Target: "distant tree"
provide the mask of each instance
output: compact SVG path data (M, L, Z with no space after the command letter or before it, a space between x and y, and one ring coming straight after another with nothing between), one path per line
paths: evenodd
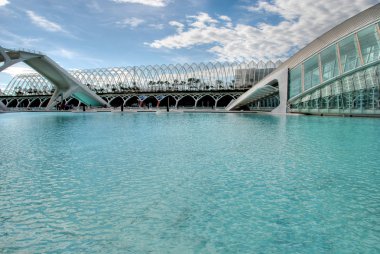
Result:
M200 89L199 86L201 82L201 80L199 79L195 79L194 82L195 83L198 90Z
M223 82L222 80L216 80L217 89L218 88L223 88L223 84L222 86Z

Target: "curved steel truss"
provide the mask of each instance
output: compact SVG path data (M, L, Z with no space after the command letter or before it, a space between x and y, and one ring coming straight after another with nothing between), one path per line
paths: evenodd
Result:
M280 65L280 61L274 62L270 61L266 63L262 61L258 62L250 61L252 62L215 62L209 63L143 66L112 68L106 68L86 70L75 70L70 72L75 78L95 92L99 94L118 93L151 92L170 92L193 91L207 91L246 90L254 85ZM4 91L5 95L12 96L35 95L51 95L54 91L54 86L46 79L38 74L23 74L14 77Z
M141 105L147 104L147 101L153 101L156 107L162 106L162 102L167 103L166 100L172 99L170 100L173 101L172 106L177 108L186 105L182 101L187 98L190 98L191 102L186 106L195 107L214 107L227 106L219 103L223 98L228 98L228 102L237 98L244 92L240 91L221 91L219 92L191 92L179 93L175 92L159 93L145 93L135 94L113 95L114 94L104 96L103 99L107 101L110 105L115 106L128 106L128 104L131 100L136 99L138 103L138 106L143 106ZM119 97L119 102L115 104L113 102L118 99Z
M47 105L50 99L50 95L35 95L31 96L9 96L2 98L1 97L1 102L5 104L7 107L18 108L45 108Z

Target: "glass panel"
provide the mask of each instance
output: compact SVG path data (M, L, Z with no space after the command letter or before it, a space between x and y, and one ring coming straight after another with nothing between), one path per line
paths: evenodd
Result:
M327 85L329 86L325 86L322 90L322 97L327 97L331 95L331 85Z
M355 90L353 79L353 77L354 76L350 75L345 77L341 80L342 88L342 92L344 93L351 92Z
M304 89L307 90L312 87L320 83L319 71L318 60L318 55L315 56L308 60L304 63Z
M339 80L335 81L332 85L332 93L333 95L337 95L342 93L342 87L341 82L342 81Z
M371 88L376 86L377 82L376 70L376 66L374 66L367 69L366 68L365 75L365 80L367 87L369 87Z
M336 49L336 45L332 45L321 52L322 73L323 82L324 81L325 81L332 78L337 76L339 73L338 63L337 58Z
M340 54L342 68L343 72L346 72L355 69L355 68L360 66L360 61L358 55L358 53L356 44L354 40L354 35L352 35L348 37L339 42Z
M373 25L359 32L358 35L359 40L362 54L363 58L365 64L375 61L379 59L379 55L380 41L378 33L376 30L377 29L375 25Z
M290 69L289 86L289 98L291 98L301 93L302 92L301 79L301 67L300 65L295 68L291 70Z

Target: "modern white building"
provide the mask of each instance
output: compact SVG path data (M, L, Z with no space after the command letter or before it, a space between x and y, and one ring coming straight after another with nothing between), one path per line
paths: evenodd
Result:
M298 113L319 114L380 115L379 77L380 73L380 32L379 28L380 16L380 4L377 4L338 25L313 41L287 60L274 71L241 96L227 107L228 110L248 109L253 110L266 110L275 113Z

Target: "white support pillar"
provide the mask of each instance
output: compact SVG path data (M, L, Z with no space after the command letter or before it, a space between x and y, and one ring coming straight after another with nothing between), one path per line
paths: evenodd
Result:
M0 101L0 111L7 111L7 107Z

